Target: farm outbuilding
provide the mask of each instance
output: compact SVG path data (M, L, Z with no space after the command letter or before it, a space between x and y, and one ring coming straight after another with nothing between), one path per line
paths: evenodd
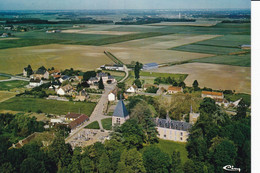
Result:
M158 64L156 63L146 63L148 64L144 64L142 69L144 70L157 69L158 68Z

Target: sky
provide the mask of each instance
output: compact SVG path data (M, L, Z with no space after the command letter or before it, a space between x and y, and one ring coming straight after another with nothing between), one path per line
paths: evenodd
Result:
M81 9L79 10L89 9L93 10L98 9L200 9L229 8L250 9L251 0L0 0L0 10L74 10Z

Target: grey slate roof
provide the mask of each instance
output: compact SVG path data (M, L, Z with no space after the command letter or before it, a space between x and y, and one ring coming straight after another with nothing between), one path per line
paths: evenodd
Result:
M119 102L118 102L113 114L113 116L120 117L124 118L128 116L129 114L124 104L123 100L119 100Z
M40 74L44 75L46 71L47 70L39 69L34 73L36 74Z
M173 129L187 131L191 128L192 125L186 122L171 120L156 118L158 119L154 119L154 121L157 127L158 127Z

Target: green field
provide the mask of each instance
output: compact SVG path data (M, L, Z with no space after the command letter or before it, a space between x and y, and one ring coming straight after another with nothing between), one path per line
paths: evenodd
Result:
M65 115L69 112L73 112L78 113L80 109L80 112L89 116L90 116L96 105L96 103L80 102L68 102L62 101L50 100L35 98L14 97L0 104L0 110L4 110L21 111L27 112L31 111L32 112L36 112L39 110L43 111L42 112L50 114Z
M22 88L30 83L26 81L15 80L13 81L0 82L0 90L8 90L16 88Z
M223 35L225 36L218 37L211 39L203 41L198 42L195 44L200 45L208 45L222 47L238 48L239 46L244 44L248 44L250 45L251 40L250 35Z
M197 62L208 63L219 64L232 65L237 66L250 67L251 65L251 57L248 53L247 55L226 55L211 57L204 58L192 60L192 62Z
M222 55L226 55L230 53L239 52L240 52L244 51L239 48L234 48L218 46L205 45L201 45L194 43L196 44L191 44L178 47L172 48L172 50L184 51L189 52L204 53L211 54Z
M97 121L95 121L86 126L83 128L90 129L100 129L99 124Z
M172 154L174 150L179 151L180 153L182 163L185 163L188 159L187 155L188 155L187 151L185 147L185 143L181 143L172 141L164 140L160 139L158 144L156 144L162 151L169 154L170 155Z
M112 130L112 118L105 118L107 119L102 119L101 121L102 125L105 130Z
M0 74L0 80L4 80L9 79L12 77L5 76L1 76Z
M141 71L140 74L140 76L156 77L165 77L165 78L169 77L173 77L175 80L180 82L185 80L188 75L189 74L175 74L167 73L163 73L149 72Z

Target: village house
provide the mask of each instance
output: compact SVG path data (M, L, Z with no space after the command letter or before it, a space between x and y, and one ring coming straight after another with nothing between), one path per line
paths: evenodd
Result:
M46 70L42 69L38 69L35 73L30 76L31 78L38 79L49 79L49 72Z
M117 82L116 81L114 77L112 76L108 76L107 84L108 83L109 84Z
M44 82L40 79L30 79L29 86L32 87L37 87L42 85L43 83Z
M26 77L28 76L28 70L26 66L23 70L23 76Z
M99 79L102 78L103 82L106 83L107 83L108 79L108 75L109 74L105 73L100 72L99 74L98 72L96 77Z
M156 94L159 95L165 94L166 90L164 87L160 87L157 91Z
M187 142L188 135L189 135L188 131L191 127L192 125L186 122L172 120L168 117L167 119L162 119L158 118L154 119L158 133L158 137L161 139L169 140L173 141L182 142Z
M51 70L47 71L50 73L48 74L52 76L59 75L60 75L60 70L54 69L55 70Z
M214 99L224 99L224 94L221 92L216 92L206 91L202 91L201 97L203 98L208 97Z
M80 82L83 80L83 76L76 76L75 79Z
M50 89L52 89L56 91L60 86L60 83L56 81L52 82L51 83L51 84L49 88Z
M120 71L124 71L125 69L123 65L119 64L114 64L112 65L106 64L100 67L102 69L109 70Z
M117 97L118 88L115 89L108 94L108 101L115 101Z
M129 87L126 91L128 93L136 93L137 87L138 86L133 85Z
M84 114L74 113L70 113L70 112L65 116L65 120L68 121L74 121L75 120L82 115L84 115ZM86 116L87 115L85 115L85 116Z
M79 91L77 95L76 95L74 100L77 101L84 101L88 99L89 98L89 94L84 90L80 91Z
M54 118L56 119L52 119L51 118L50 123L53 127L55 124L65 124L65 120L61 118Z
M57 94L60 95L71 95L73 91L73 87L69 84L68 84L64 86L59 88L57 91Z
M96 77L91 77L88 81L89 86L90 85L95 85L93 84L98 83L99 79Z
M170 94L175 94L181 92L183 92L183 88L182 87L170 86L169 86L167 91L169 95Z
M152 84L144 84L143 86L143 90L146 91L148 89L146 88L152 87L156 87L157 88L159 86Z
M120 99L119 102L118 102L116 107L112 116L112 126L119 125L123 124L125 121L129 119L129 114L126 108L122 99Z
M60 83L64 83L62 82L69 80L70 78L71 77L65 75L59 78Z
M70 129L71 127L71 130L73 130L84 123L85 122L89 120L89 117L83 114L81 115L77 118L71 122L69 124Z

